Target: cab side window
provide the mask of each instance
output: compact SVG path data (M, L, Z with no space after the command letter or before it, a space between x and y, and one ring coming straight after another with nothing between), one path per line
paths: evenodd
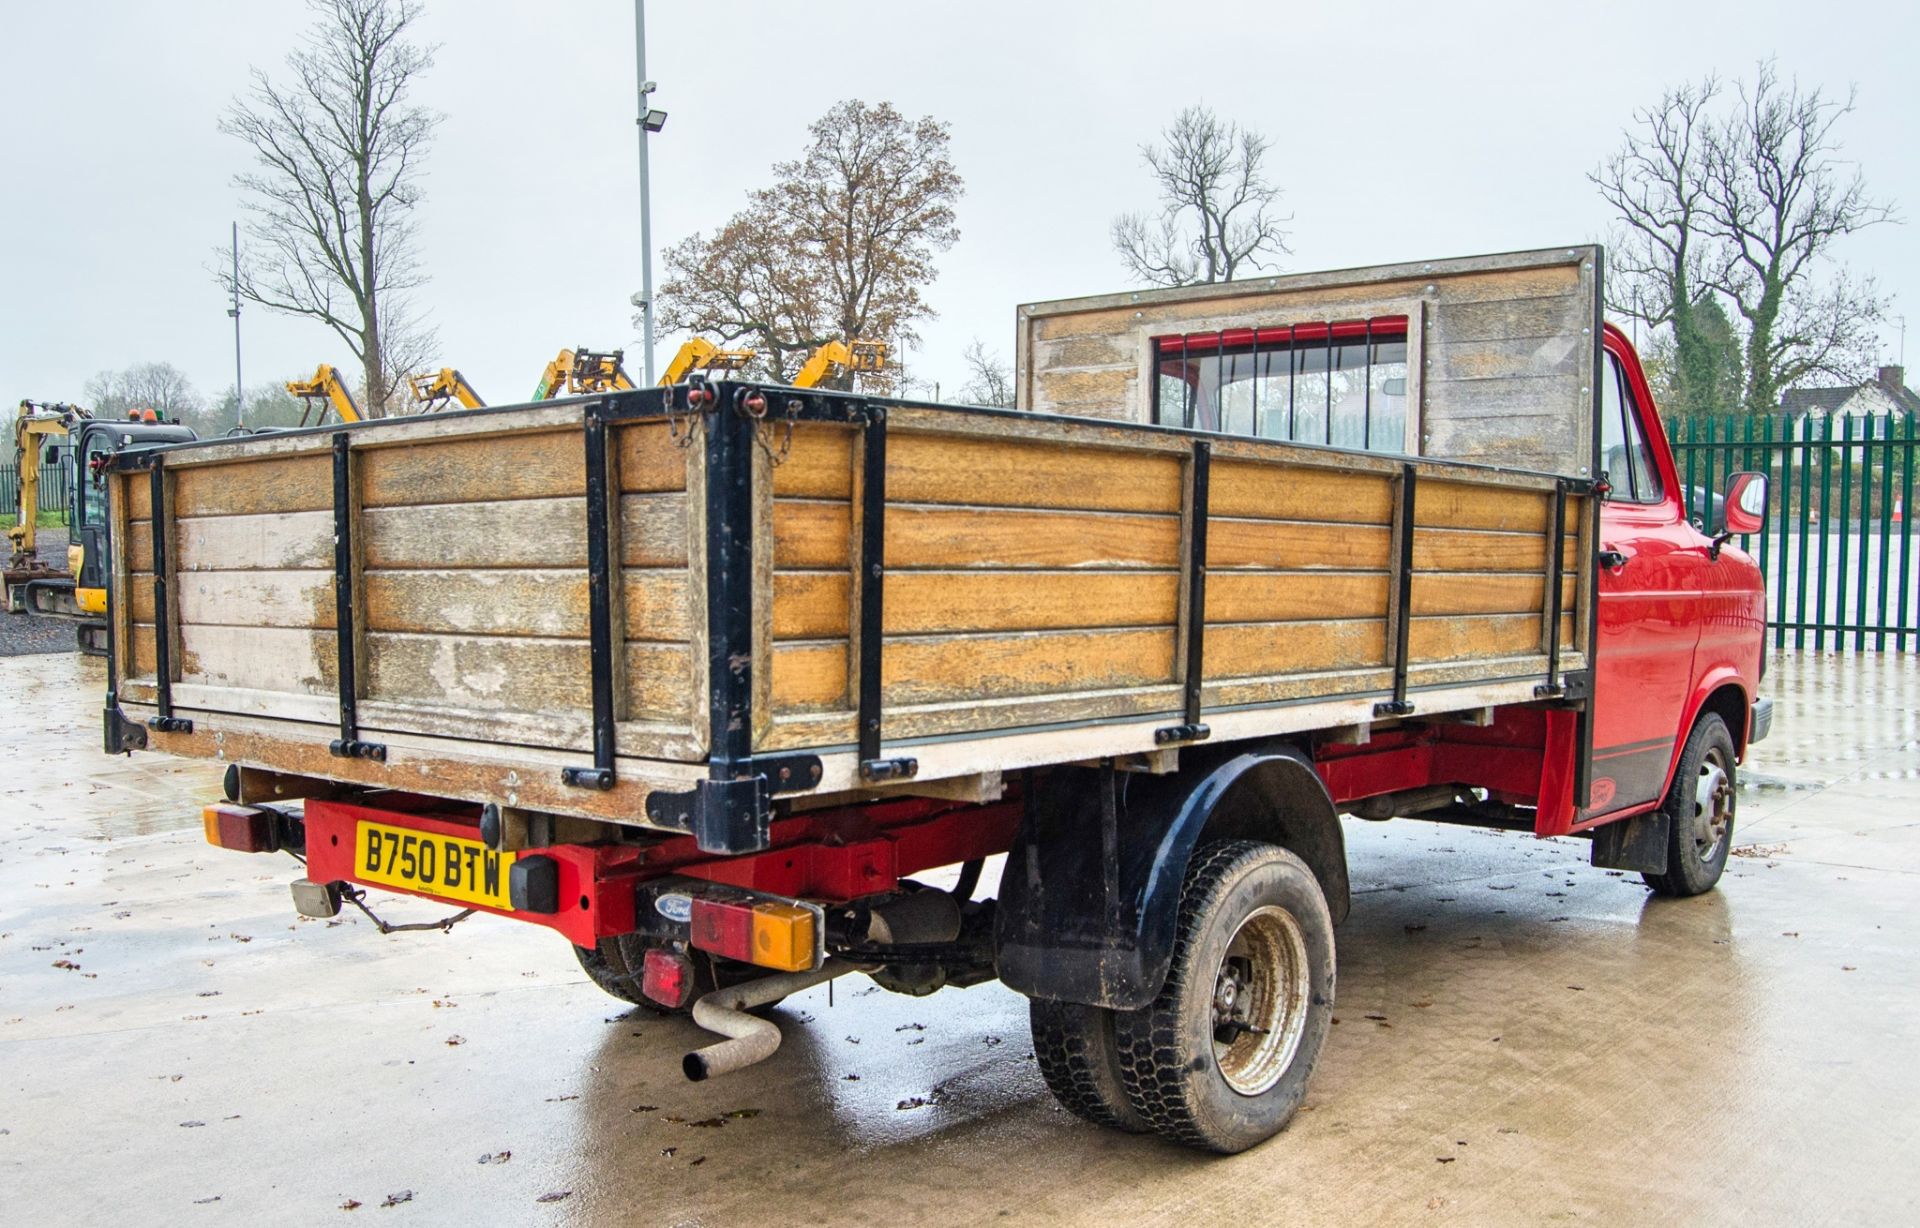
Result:
M1602 381L1602 438L1601 467L1613 489L1612 498L1617 501L1651 504L1660 502L1664 494L1660 476L1641 424L1637 407L1618 358L1608 351Z

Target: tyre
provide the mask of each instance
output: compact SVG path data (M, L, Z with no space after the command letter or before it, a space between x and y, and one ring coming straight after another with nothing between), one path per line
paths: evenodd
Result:
M1644 882L1658 894L1673 897L1695 896L1714 888L1723 873L1731 847L1737 799L1735 745L1721 716L1710 712L1699 716L1682 752L1662 811L1671 819L1666 873L1643 875Z
M1114 1015L1125 1096L1154 1130L1188 1146L1224 1153L1243 1151L1279 1132L1296 1112L1331 1023L1335 985L1335 955L1331 914L1317 881L1304 862L1287 850L1261 843L1235 841L1204 844L1195 851L1183 883L1174 953L1166 984L1148 1008Z
M1114 1011L1094 1006L1030 999L1030 1020L1035 1059L1050 1091L1063 1107L1088 1122L1133 1133L1145 1133L1150 1127L1128 1100L1122 1083Z
M666 1007L646 997L642 989L643 965L646 951L653 943L636 933L601 940L595 949L574 945L576 957L582 968L595 985L612 996L659 1015L690 1015L692 1003L708 992L752 980L763 974L758 968L735 961L722 959L696 949L687 951L694 968L694 990L685 1007Z

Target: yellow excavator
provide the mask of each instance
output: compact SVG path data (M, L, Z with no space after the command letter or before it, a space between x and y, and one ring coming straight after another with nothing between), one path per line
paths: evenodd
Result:
M562 349L544 370L531 400L541 401L565 395L587 395L612 391L632 390L635 386L623 367L624 351L596 352L583 349Z
M836 372L874 373L885 369L889 349L885 342L869 340L853 340L848 342L830 341L817 348L793 378L792 387L812 388Z
M663 372L658 384L663 387L678 383L694 372L728 372L742 369L756 357L755 351L748 349L725 349L698 336L683 343Z
M321 364L312 379L289 381L285 386L288 393L302 401L304 405L301 426L308 425L307 418L316 410L315 426L324 422L330 408L342 422L358 422L365 419L337 369L327 364Z
M11 547L4 572L0 574L0 606L10 613L29 613L77 620L78 648L93 655L105 653L107 591L110 581L107 507L103 472L116 453L134 447L192 441L196 433L184 424L163 422L153 409L134 409L123 419L102 419L77 406L22 401L15 421L14 439L20 482L17 525L6 533ZM43 462L65 469L69 545L65 569L42 561L36 556L39 482Z
M455 404L464 409L483 409L486 403L457 369L443 368L438 371L419 374L408 377L412 394L422 413L438 412Z

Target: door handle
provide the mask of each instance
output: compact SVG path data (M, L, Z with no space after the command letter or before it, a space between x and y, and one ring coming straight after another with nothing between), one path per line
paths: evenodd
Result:
M1629 556L1620 551L1612 549L1602 549L1597 556L1599 565L1604 569L1610 571L1617 571L1623 568L1629 560Z

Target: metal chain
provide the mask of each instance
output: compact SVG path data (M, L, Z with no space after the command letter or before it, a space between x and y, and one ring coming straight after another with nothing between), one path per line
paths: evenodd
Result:
M372 921L382 935L400 932L433 930L448 931L455 925L474 915L477 910L469 908L434 922L395 924L386 922L377 916L364 902L365 892L342 883L342 898L356 907Z

